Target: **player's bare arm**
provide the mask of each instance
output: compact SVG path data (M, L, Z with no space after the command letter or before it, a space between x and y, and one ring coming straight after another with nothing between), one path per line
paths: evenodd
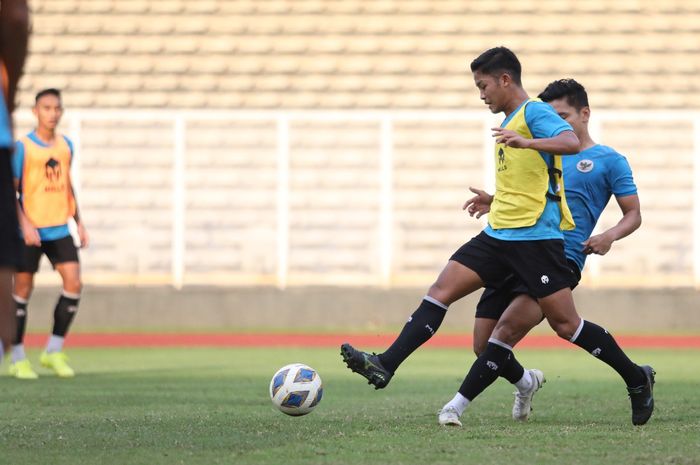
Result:
M87 248L89 245L89 235L80 215L77 196L75 195L75 191L71 182L71 190L76 203L75 213L73 217L76 223L78 235L80 240L80 244L81 248Z
M616 225L600 234L592 236L582 244L584 253L591 254L605 255L610 249L613 242L625 237L629 235L640 227L642 219L638 194L621 197L615 197L623 214L622 218Z
M496 140L497 143L502 143L509 147L520 148L528 148L548 153L557 154L574 154L580 152L580 142L574 131L565 131L552 138L532 139L528 139L514 131L499 127L492 128L493 133L492 135Z
M16 205L18 221L21 229L24 241L27 246L41 246L41 241L39 233L37 229L25 214L19 201L16 199ZM19 180L15 179L15 190L19 191Z

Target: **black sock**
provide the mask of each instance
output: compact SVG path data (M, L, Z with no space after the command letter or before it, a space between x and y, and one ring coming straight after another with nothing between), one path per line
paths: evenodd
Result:
M383 366L393 374L401 363L419 347L433 336L440 326L445 316L447 309L436 304L424 299L405 325L397 338L385 352L379 355L379 359Z
M500 373L500 376L506 379L512 384L516 383L521 380L525 372L524 368L515 357L513 353L511 356L504 364L503 368Z
M642 385L646 382L646 378L640 367L633 363L626 355L618 345L612 335L603 328L591 322L584 320L581 330L577 337L571 342L582 348L612 367L624 380L628 387L636 387Z
M483 353L474 361L458 392L471 401L475 398L496 380L499 376L509 358L513 355L510 349L494 343L492 338Z
M26 301L21 302L14 298L14 302L16 311L16 333L15 338L12 342L12 345L18 345L23 344L23 340L26 331L27 309L28 302Z
M79 299L68 297L62 294L57 303L54 312L54 322L52 334L64 338L78 309Z

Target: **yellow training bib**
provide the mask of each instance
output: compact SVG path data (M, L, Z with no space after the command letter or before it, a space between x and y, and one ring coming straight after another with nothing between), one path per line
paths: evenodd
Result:
M76 208L75 200L71 189L70 174L71 153L69 145L61 135L57 134L55 138L55 144L49 147L41 146L25 135L21 140L24 146L24 159L22 179L22 203L24 212L35 227L40 228L64 225L75 214Z
M566 202L562 172L561 156L553 154L554 166L550 168L537 150L516 148L497 143L495 147L496 189L489 216L489 224L494 229L508 229L534 226L543 212L548 198L556 200L560 208L561 215L560 228L564 230L572 230L575 226L573 219ZM529 99L513 116L505 127L516 132L527 139L533 138L525 119L525 110L528 104L539 99ZM550 181L553 188L554 194L549 193Z

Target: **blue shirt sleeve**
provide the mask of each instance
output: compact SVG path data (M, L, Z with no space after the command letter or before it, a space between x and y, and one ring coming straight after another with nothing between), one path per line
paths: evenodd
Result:
M554 137L565 131L573 131L573 128L563 119L558 115L550 105L544 102L535 101L528 104L525 109L525 119L534 139L540 139Z
M20 141L15 142L15 148L12 157L12 170L14 178L20 180L22 179L24 159L24 154L25 152L23 143Z
M614 195L619 197L637 194L637 188L633 178L632 170L626 158L620 154L616 154L614 161L612 161L610 168L607 173L609 184Z
M68 145L70 150L71 162L71 164L73 159L74 153L74 147L72 142L67 136L63 135L63 137L65 141Z

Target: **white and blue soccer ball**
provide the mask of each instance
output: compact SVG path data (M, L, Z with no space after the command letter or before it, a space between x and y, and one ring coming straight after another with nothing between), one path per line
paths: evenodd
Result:
M299 416L310 413L321 401L323 394L323 388L322 381L319 375L312 367L299 363L293 363L280 368L274 375L270 383L269 391L272 402L279 410L288 415Z

